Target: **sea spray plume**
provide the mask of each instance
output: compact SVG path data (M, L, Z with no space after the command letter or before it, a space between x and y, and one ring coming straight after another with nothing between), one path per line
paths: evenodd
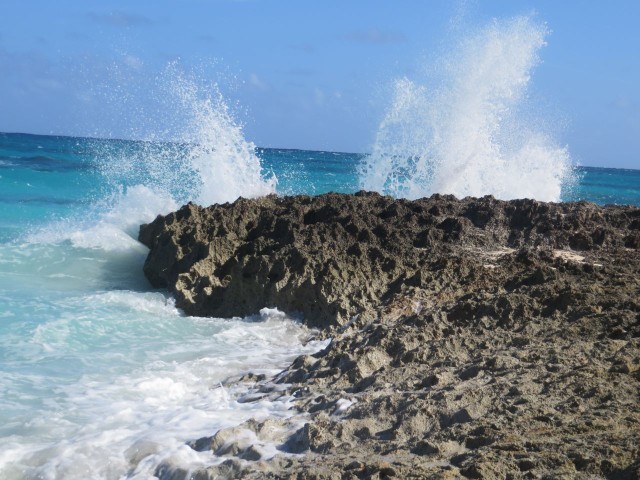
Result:
M172 62L149 85L144 97L130 106L131 99L126 99L120 110L138 110L143 107L147 113L136 117L143 121L130 126L130 137L145 140L122 145L103 144L112 151L98 150L101 170L109 184L116 189L142 184L160 195L168 195L178 203L192 201L205 204L232 201L240 196L255 197L275 192L276 177L265 178L254 144L244 138L241 124L237 122L217 83L209 83L196 74L185 72L176 62ZM119 98L108 101L120 102Z
M462 41L459 55L453 55L442 62L443 82L433 89L404 78L396 81L392 104L380 125L371 154L365 158L360 173L360 187L401 197L416 198L434 193L449 193L460 197L490 195L503 199L528 197L548 201L559 201L563 188L572 178L571 159L566 148L556 146L547 133L533 130L530 120L521 109L533 69L539 61L538 52L545 43L547 28L526 16L504 21L495 21L479 33Z
M187 75L173 62L159 76L140 79L140 72L133 72L131 90L145 96L137 99L119 83L115 89L105 85L97 89L103 102L118 112L132 112L127 136L139 140L91 140L92 165L102 178L101 190L78 215L53 222L29 235L28 241L54 243L69 240L74 246L109 250L128 250L139 245L135 242L140 224L149 222L159 214L166 214L191 201L205 205L233 201L240 197L256 197L275 192L276 176L265 177L254 145L244 138L241 125L235 120L217 84L208 84L192 75ZM129 78L118 72L113 81L126 82ZM146 93L141 85L145 82L148 87ZM96 136L103 136L99 130Z
M180 140L188 145L188 160L198 175L200 183L200 191L192 199L202 204L221 203L234 200L241 196L246 197L256 197L275 192L276 179L274 174L267 178L263 175L261 163L256 154L256 146L244 138L241 125L234 119L226 102L217 85L212 85L211 90L206 96L201 96L196 83L189 80L182 74L173 75L172 88L183 106L190 110L191 114Z

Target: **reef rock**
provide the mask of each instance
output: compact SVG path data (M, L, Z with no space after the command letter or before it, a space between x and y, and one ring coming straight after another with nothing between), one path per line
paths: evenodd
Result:
M289 419L252 420L191 443L192 447L226 459L223 463L193 472L192 478L292 478L303 479L338 478L640 478L640 208L619 206L600 207L587 203L544 203L531 200L506 201L438 196L409 202L362 192L354 195L329 194L316 197L270 197L202 208L191 204L140 228L140 240L151 248L144 271L154 286L167 286L186 313L226 317L251 314L266 306L301 314L306 323L333 337L328 347L314 355L300 357L276 378L256 380L253 393L237 401L257 401L269 391L295 398L297 414ZM273 457L261 454L266 444L276 445L278 453Z
M143 270L154 287L167 287L175 296L178 306L190 315L226 317L251 315L265 307L276 307L290 314L301 314L307 324L313 326L342 326L355 317L371 318L376 308L396 296L416 288L437 291L447 282L465 279L467 267L462 258L475 256L481 251L528 248L587 251L603 248L637 248L640 218L638 210L630 207L599 208L592 204L550 204L527 200L505 202L489 197L457 201L454 197L437 195L415 201L399 200L373 193L360 192L354 195L328 194L319 196L267 197L205 207L189 204L174 213L158 218L140 229L139 240L151 249Z

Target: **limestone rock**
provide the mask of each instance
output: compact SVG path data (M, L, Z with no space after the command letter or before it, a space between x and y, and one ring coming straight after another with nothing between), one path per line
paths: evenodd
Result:
M166 286L188 314L223 316L254 314L264 307L277 307L289 313L300 312L308 325L321 327L333 340L324 351L300 357L274 379L257 379L256 390L275 383L295 396L297 415L286 421L250 421L191 443L197 450L209 450L225 459L221 465L193 473L193 478L298 479L343 478L638 478L640 471L640 257L637 245L640 209L633 207L543 203L530 200L499 201L490 197L458 200L448 195L408 201L362 192L355 195L328 194L317 197L270 197L202 208L190 204L141 228L140 239L151 248L144 272L156 287ZM266 459L264 445L276 445L277 455Z
M592 204L549 204L531 200L501 201L491 198L457 200L453 197L437 195L415 201L397 200L374 193L360 192L354 195L330 194L318 196L268 197L206 207L189 204L140 228L139 240L151 249L143 269L152 286L168 288L176 297L177 306L190 315L228 317L256 314L262 307L276 307L290 314L301 314L308 325L324 327L345 325L356 315L364 322L375 318L375 309L392 298L414 289L439 288L442 283L467 276L470 267L464 257L478 258L484 255L489 269L498 256L485 255L490 251L533 249L568 249L584 251L607 248L625 248L635 245L626 232L640 220L637 208L627 207L600 208ZM540 283L556 273L550 268L535 271L522 282ZM536 250L524 250L522 255L537 255Z

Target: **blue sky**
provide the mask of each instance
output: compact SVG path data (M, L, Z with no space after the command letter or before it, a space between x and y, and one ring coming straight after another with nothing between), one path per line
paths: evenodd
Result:
M135 123L151 123L161 132L170 112L158 110L154 123L140 119L154 111L147 96L169 62L178 61L183 69L196 73L203 82L216 81L244 127L246 137L259 146L364 152L369 151L379 124L389 103L394 79L420 75L468 30L481 27L492 19L532 13L551 30L533 78L529 96L547 112L558 143L567 144L574 159L584 165L640 168L640 2L613 0L607 3L586 1L481 0L475 1L286 0L94 1L66 0L62 2L19 0L0 0L0 131L50 134L135 136Z

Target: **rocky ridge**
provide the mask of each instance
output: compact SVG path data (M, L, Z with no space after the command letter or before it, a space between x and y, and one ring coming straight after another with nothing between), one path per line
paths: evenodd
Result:
M640 383L640 208L586 204L554 204L525 200L502 202L489 197L458 200L446 195L410 201L361 192L354 195L329 194L317 197L269 197L204 208L190 204L141 228L140 240L151 248L144 272L154 285L172 290L180 307L190 314L220 316L248 315L267 305L302 315L305 322L333 337L330 347L312 356L300 357L276 379L243 379L255 385L256 398L269 393L272 382L287 385L289 394L295 394L300 415L290 420L253 421L192 444L230 459L218 466L190 474L194 478L553 478L640 478ZM263 461L259 439L279 444L283 454ZM231 440L241 430L253 432L254 443L244 444Z

